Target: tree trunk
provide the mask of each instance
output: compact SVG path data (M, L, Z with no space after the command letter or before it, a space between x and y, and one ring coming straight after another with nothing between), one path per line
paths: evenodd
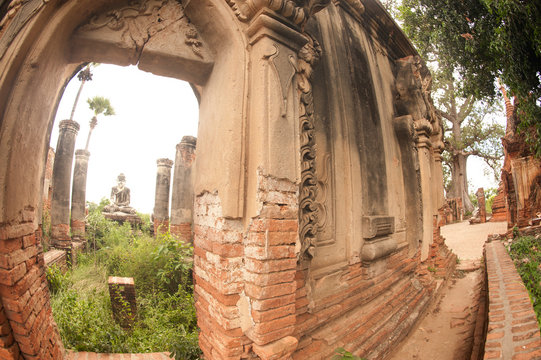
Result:
M466 212L471 212L475 209L471 201L468 193L467 170L467 161L468 157L462 154L454 154L452 161L452 175L451 184L450 197L455 198L461 197L465 213Z

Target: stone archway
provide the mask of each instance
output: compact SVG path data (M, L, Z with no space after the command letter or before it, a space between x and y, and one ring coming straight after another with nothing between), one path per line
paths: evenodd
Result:
M0 47L0 63L3 69L0 79L2 116L0 133L1 143L0 239L2 258L1 313L7 337L1 352L7 357L60 358L63 350L50 310L40 246L36 236L38 208L44 163L55 107L68 80L83 63L90 61L112 63L119 65L137 64L140 69L189 81L200 90L200 124L198 148L200 153L196 181L196 248L215 251L218 256L238 250L240 245L226 245L242 234L250 219L259 212L261 187L286 187L288 204L295 210L299 177L297 92L295 82L297 52L307 41L297 26L307 19L312 6L299 7L286 0L275 9L268 9L266 3L249 4L249 15L244 15L235 5L216 0L190 1L158 0L117 2L89 1L33 1L22 6L15 6L5 19ZM206 354L238 352L242 345L223 344L227 338L215 338L216 330L205 328L207 323L218 321L225 337L230 336L231 317L210 315L222 305L208 304L205 295L217 289L216 298L235 296L235 308L239 297L235 280L206 287L207 269L203 263L196 271L202 344ZM287 220L291 263L295 265L296 211L291 211ZM242 21L252 18L259 9L264 10L247 30L241 28ZM291 22L274 19L273 10L284 14ZM213 276L232 274L230 269L219 269ZM224 248L216 250L205 245L210 240ZM263 344L284 336L256 341ZM260 331L253 329L251 337L258 338ZM249 127L247 118L258 118ZM239 305L235 322L240 322ZM230 304L225 300L224 313ZM231 232L222 226L232 226ZM234 260L231 267L239 267Z
M200 119L195 186L194 223L194 272L196 304L201 348L208 359L329 357L337 347L346 346L362 356L380 358L389 352L409 331L432 297L435 286L426 266L434 266L443 275L454 263L432 222L437 223L436 198L443 192L429 180L438 166L430 136L438 133L439 119L430 110L430 77L415 51L378 2L370 0L286 0L70 0L31 0L22 5L15 1L0 31L0 312L2 344L0 355L9 358L60 358L63 349L50 312L41 251L35 236L42 175L53 113L66 82L83 62L94 61L120 65L135 64L144 70L193 82L200 95Z

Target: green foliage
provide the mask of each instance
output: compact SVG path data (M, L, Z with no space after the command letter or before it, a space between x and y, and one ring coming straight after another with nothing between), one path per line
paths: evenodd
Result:
M46 276L49 288L50 294L55 294L69 286L72 283L68 275L63 273L61 269L55 264L52 265L46 268Z
M519 117L523 129L533 126L535 130L530 142L537 154L541 155L541 7L540 1L492 0L437 1L433 0L403 0L403 4L399 8L399 18L403 22L405 31L419 50L420 54L428 61L437 60L442 74L444 78L458 77L460 81L454 83L462 96L472 95L476 99L494 99L496 93L494 83L499 76L518 99Z
M509 247L509 252L520 275L529 293L532 304L536 313L539 325L541 326L541 237L526 236L517 238Z
M334 350L337 354L333 356L331 360L364 360L364 359L354 355L350 352L341 347L339 348Z
M77 268L70 272L71 286L64 287L52 297L53 313L58 324L66 347L78 350L101 352L140 352L171 351L177 359L199 359L201 352L198 346L198 335L191 279L192 258L193 249L168 234L154 238L140 231L133 232L128 225L120 226L103 218L100 211L107 202L103 201L100 205L90 204L88 236L94 242L93 251L79 256ZM133 277L135 282L138 310L134 325L130 331L124 330L113 321L106 277L111 275ZM132 310L125 303L126 315Z
M95 115L103 114L104 116L108 116L115 115L115 113L114 108L110 105L110 100L104 97L100 96L95 96L92 98L87 99L87 103L88 103L90 109L93 110Z

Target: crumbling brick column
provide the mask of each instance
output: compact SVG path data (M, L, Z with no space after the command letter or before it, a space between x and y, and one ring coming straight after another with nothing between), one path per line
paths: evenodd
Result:
M42 248L36 235L35 218L38 212L34 208L28 206L21 211L18 218L0 225L0 359L62 359L64 351L59 333L53 320L43 258Z
M75 143L77 134L79 129L79 124L71 120L62 120L59 125L60 130L57 144L55 160L53 168L53 181L52 179L53 192L51 208L51 241L53 246L60 248L71 248L71 238L69 233L70 209L70 196L71 174Z
M479 219L480 223L485 223L486 221L486 206L484 189L483 188L479 188L476 193L476 196L478 201L479 215Z
M112 309L115 320L124 328L129 328L133 326L137 312L135 287L133 278L129 277L121 277L109 276L108 281L108 285Z
M415 121L415 128L417 136L417 146L418 152L421 182L422 203L423 205L422 210L423 234L421 248L421 262L427 259L429 255L429 250L433 240L433 219L432 198L432 189L431 162L432 152L430 139L430 135L432 131L432 127L429 121L425 119L420 119Z
M195 160L196 138L191 136L184 136L181 141L176 147L176 154L175 161L171 207L170 232L185 241L192 242L193 203L194 199L192 171L192 166Z
M86 186L88 163L90 152L85 150L77 150L75 153L75 161L72 191L71 214L71 230L73 239L83 240L85 236L85 226L86 204Z
M154 230L155 234L168 232L169 228L169 204L170 186L171 170L173 163L171 159L162 158L157 160L157 171L155 197L155 204L153 213L154 219Z

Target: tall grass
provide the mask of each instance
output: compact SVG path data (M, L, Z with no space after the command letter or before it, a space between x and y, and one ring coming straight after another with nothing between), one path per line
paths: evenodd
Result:
M89 225L87 229L88 245L87 252L78 256L78 266L64 275L57 269L50 269L47 273L51 289L53 314L60 330L64 345L68 348L80 351L133 353L144 352L171 351L177 359L198 359L200 355L191 277L193 249L170 235L164 234L154 238L145 231L131 229L129 224L119 225L104 218L101 212L102 206L91 205L88 220ZM124 330L113 320L107 284L108 276L133 277L135 282L138 314L134 327L130 330Z

